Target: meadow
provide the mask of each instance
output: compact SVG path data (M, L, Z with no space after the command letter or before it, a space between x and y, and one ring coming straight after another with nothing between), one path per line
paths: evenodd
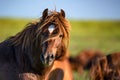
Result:
M70 55L74 56L79 52L84 49L95 49L100 50L104 52L106 53L104 54L110 54L108 53L120 51L120 21L110 20L99 21L93 20L88 20L84 21L80 20L71 20L73 19L69 20L71 25L70 41L69 52L70 50ZM17 32L21 31L28 22L32 21L32 19L20 19L4 18L0 18L0 42L1 42L6 39L10 37L11 36L15 35ZM83 80L84 75L80 76L79 76L75 73L74 72L75 80Z

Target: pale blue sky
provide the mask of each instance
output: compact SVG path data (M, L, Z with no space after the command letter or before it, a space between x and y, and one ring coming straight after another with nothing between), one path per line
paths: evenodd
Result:
M120 0L0 0L0 18L1 16L4 17L11 17L28 18L37 18L41 16L42 11L46 8L48 8L54 10L56 6L56 10L59 11L60 9L64 9L66 13L67 17L67 18L80 19L119 19L120 21Z

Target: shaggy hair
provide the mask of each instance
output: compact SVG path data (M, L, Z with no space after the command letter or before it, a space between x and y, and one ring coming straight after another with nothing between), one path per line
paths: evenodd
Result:
M26 48L33 49L39 48L41 47L39 46L46 41L56 37L56 36L60 34L61 30L63 33L62 47L64 47L63 50L63 52L62 53L66 53L66 50L68 46L69 42L69 38L70 38L69 34L70 30L70 25L68 21L59 13L55 11L49 11L49 13L47 17L43 18L45 16L43 13L43 17L40 18L40 19L30 23L25 26L26 28L22 31L17 34L11 38L10 38L15 46L21 45L23 50L28 49ZM44 42L42 42L40 41L40 37L43 32L43 28L44 28L48 25L50 24L54 24L57 25L58 29L59 30L57 34L51 35L48 39L44 40ZM65 55L63 54L60 56ZM54 23L51 23L52 22Z

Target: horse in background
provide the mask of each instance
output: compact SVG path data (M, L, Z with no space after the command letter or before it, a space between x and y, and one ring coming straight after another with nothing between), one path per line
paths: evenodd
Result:
M63 77L60 79L56 78L56 80L66 80L65 76L70 74L71 80L72 80L71 72L67 73L66 72L68 68L63 68L63 63L67 63L66 58L67 58L69 54L67 52L69 41L69 34L70 26L69 22L65 19L65 13L61 8L61 11L60 12L52 11L48 11L48 9L45 9L43 12L42 17L38 20L34 22L32 22L26 25L25 29L14 36L13 36L6 40L1 43L0 44L0 80L50 80L54 76L54 72L57 78L59 74L60 75ZM61 73L56 73L56 71L59 72ZM58 64L56 63L60 63L60 65Z
M92 66L90 70L90 79L93 80L120 80L120 52L114 52L116 53L109 54L103 57L99 58L96 60L92 62Z
M92 61L95 60L100 57L104 56L103 52L102 52L98 50L88 49L84 49L86 50L82 50L82 51L78 53L79 54L74 57L69 57L69 62L71 66L73 72L74 71L75 71L79 73L80 74L81 74L85 71L83 70L89 70L90 69L92 65Z

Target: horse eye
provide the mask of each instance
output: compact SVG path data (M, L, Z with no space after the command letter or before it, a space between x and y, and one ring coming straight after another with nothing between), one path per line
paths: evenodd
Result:
M53 31L52 34L57 34L58 32L57 28L56 30Z
M62 38L63 38L63 37L62 33L61 35L58 36Z

